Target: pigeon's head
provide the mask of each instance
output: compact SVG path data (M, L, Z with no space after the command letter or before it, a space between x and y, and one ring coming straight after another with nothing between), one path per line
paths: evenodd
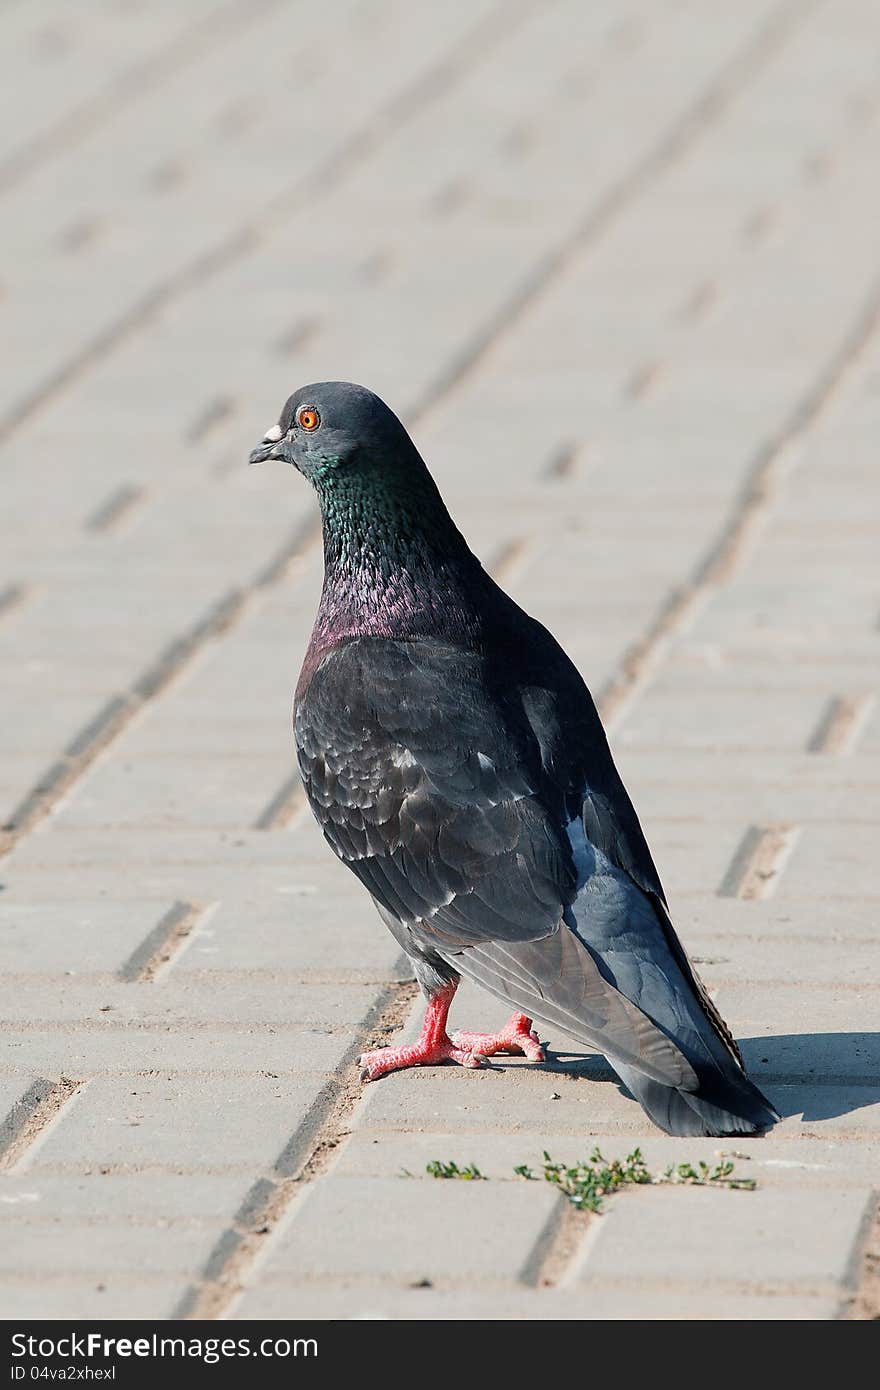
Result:
M335 476L356 469L365 471L377 464L416 453L402 424L381 399L364 387L346 382L323 382L299 388L285 403L278 422L267 431L262 442L250 455L250 464L276 459L292 464L319 489L332 485Z

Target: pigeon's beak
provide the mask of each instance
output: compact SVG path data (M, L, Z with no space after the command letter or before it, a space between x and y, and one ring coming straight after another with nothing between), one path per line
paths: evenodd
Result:
M266 433L260 446L255 449L250 453L249 460L250 465L258 464L273 458L277 459L283 457L281 450L282 432L280 424L276 424Z

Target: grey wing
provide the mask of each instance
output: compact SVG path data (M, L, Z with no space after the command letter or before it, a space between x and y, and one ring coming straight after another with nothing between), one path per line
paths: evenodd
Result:
M576 872L570 846L540 797L541 758L524 715L487 699L476 655L428 643L380 643L368 638L336 650L319 667L297 712L297 746L308 797L329 843L386 912L410 931L417 944L537 1019L561 1027L590 1046L628 1062L661 1082L686 1088L697 1084L691 1067L674 1042L604 976L595 958L564 921L576 893Z
M677 1045L604 976L598 963L564 919L551 933L536 939L500 943L491 941L454 954L440 947L434 947L441 956L461 972L535 1020L559 1028L581 1042L663 1084L687 1090L697 1088L697 1076Z
M606 897L620 911L624 901L630 904L623 917L633 916L634 927L624 933L600 927L597 934L588 927L590 904L594 910L599 895L595 886L579 913L581 925L599 951L612 951L615 978L639 970L642 955L666 965L666 975L672 977L696 1002L698 1009L728 1054L742 1068L742 1058L733 1035L697 973L675 931L660 881L637 817L622 782L612 766L609 790L603 793L588 789L583 804L582 825L587 855L596 858ZM632 986L640 1003L642 991L634 978ZM635 997L621 978L620 987L631 997Z

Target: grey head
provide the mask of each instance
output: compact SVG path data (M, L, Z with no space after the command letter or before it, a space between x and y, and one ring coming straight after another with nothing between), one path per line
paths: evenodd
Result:
M333 381L307 385L294 392L285 403L278 421L266 433L261 444L250 454L250 464L276 459L292 464L319 488L340 470L381 461L385 468L394 462L421 461L402 423L377 395L363 387L349 382Z

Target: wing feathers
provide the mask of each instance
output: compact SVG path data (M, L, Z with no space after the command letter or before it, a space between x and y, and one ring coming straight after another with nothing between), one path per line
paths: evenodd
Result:
M439 952L452 966L540 1021L563 1029L573 1037L615 1059L634 1066L656 1081L690 1091L697 1087L696 1075L679 1048L646 1016L602 977L591 955L565 925L540 940L482 944L458 953Z

